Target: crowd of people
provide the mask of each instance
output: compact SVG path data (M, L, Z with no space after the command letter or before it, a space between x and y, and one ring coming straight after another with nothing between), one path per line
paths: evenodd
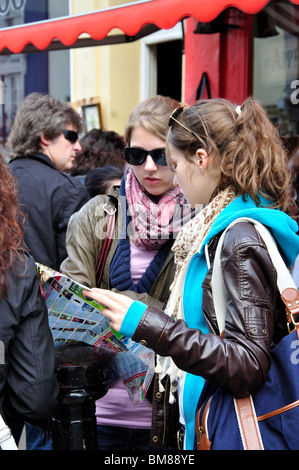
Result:
M61 272L86 287L86 295L104 305L103 315L107 317L113 330L151 349L155 355L155 373L146 397L138 404L133 403L120 377L115 376L105 396L96 401L98 450L195 450L195 413L205 380L237 397L245 397L263 387L271 362L271 351L288 332L281 300L277 294L276 273L266 246L254 226L249 221L237 221L240 217L255 219L270 229L289 268L293 267L299 252L298 224L290 210L291 176L287 154L278 132L259 102L250 97L240 106L223 99L200 100L188 107L170 98L158 95L139 103L131 112L122 137L115 132L94 129L80 138L84 123L72 108L51 96L34 93L26 97L17 113L7 144L10 154L9 164L0 159L1 226L0 299L2 310L0 325L0 339L5 345L5 364L0 364L0 413L9 424L17 441L26 422L27 450L51 449L51 437L41 438L41 423L51 415L59 390L55 374L55 349L47 319L47 309L40 291L34 261ZM216 321L211 284L214 256L220 235L233 220L237 222L227 231L221 253L222 272L228 294L225 330L220 332ZM96 271L103 247L109 214L106 210L108 203L115 214L115 229L100 278Z

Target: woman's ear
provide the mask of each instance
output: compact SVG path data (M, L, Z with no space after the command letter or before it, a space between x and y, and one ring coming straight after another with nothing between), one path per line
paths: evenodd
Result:
M196 154L196 163L200 169L202 171L206 170L207 166L207 159L208 155L206 151L203 149L197 149Z

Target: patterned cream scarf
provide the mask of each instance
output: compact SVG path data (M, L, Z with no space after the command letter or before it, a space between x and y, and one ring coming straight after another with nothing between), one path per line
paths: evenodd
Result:
M176 266L176 272L174 280L170 288L171 292L165 311L170 316L175 319L184 319L182 300L184 282L188 266L191 259L200 250L202 243L209 231L213 222L220 213L236 196L232 187L228 187L217 195L212 201L189 222L183 228L177 237L172 249L175 253L174 257ZM171 387L169 400L172 404L174 400L173 392L177 390L179 379L182 377L183 373L174 363L170 357L163 357L157 356L157 363L155 372L159 374L159 383L160 391L165 391L161 382L166 375L170 376Z

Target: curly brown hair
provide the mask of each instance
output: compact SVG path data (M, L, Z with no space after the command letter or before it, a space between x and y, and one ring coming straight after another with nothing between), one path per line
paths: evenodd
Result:
M125 151L124 149L125 145L124 141L120 135L113 131L105 131L101 129L92 129L82 137L80 141L81 147L81 151L78 152L72 168L70 172L73 176L80 175L85 175L89 170L106 166L118 166L123 167L126 163L124 155Z
M18 207L18 202L16 182L9 170L2 156L0 154L0 241L0 298L7 294L9 283L9 273L15 264L21 262L21 256L19 250L23 244L23 232L21 226L22 215Z

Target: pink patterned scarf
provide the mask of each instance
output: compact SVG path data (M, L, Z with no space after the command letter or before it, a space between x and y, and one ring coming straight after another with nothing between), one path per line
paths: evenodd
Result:
M126 173L125 187L126 197L128 205L128 212L132 219L130 237L136 246L144 250L154 250L158 249L170 239L174 239L185 223L192 218L192 211L181 191L178 185L175 186L161 197L157 203L153 201L139 182L131 168Z

